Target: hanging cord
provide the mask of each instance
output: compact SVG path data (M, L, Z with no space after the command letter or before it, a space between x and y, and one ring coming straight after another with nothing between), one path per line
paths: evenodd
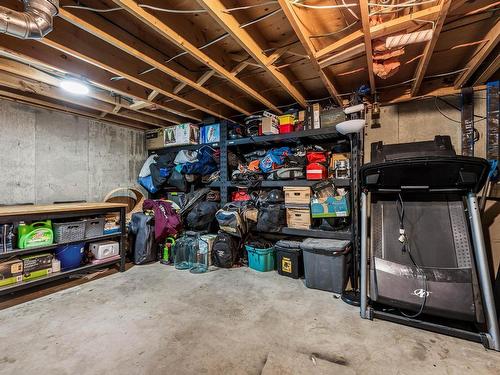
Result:
M399 229L399 236L398 240L402 243L402 252L408 254L411 261L413 265L417 271L421 276L423 281L423 300L417 313L413 314L407 314L400 310L400 313L404 316L408 318L415 318L422 314L424 308L427 301L427 278L422 268L418 266L413 257L407 234L405 229L404 222L404 217L405 213L404 204L401 194L399 192L398 196L398 200L396 202L396 207L399 219L400 228Z

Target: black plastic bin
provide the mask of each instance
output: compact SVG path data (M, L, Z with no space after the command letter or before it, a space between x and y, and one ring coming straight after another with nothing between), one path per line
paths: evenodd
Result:
M301 242L285 240L281 240L275 243L275 248L276 252L278 269L278 273L283 276L287 276L296 279L303 277L304 273L304 269L302 251L300 248Z
M305 281L306 287L337 293L342 293L345 287L347 282L351 248L350 241L342 240L307 238L300 245L303 252L304 261Z

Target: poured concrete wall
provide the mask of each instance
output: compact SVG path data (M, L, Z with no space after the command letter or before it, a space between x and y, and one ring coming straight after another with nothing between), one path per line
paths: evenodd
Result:
M38 108L5 100L0 100L0 204L27 203L47 203L76 200L99 201L103 199L107 192L117 187L134 186L139 171L147 155L143 133L73 115Z
M451 139L457 154L461 154L461 124L456 122L461 120L461 112L434 98L426 99L382 107L379 124L374 124L369 118L365 131L365 161L370 161L370 146L372 142L382 141L387 144L432 140L435 135L449 135ZM485 157L485 121L476 117L475 126L480 135L480 139L475 145L475 156ZM484 117L486 113L486 92L476 92L475 97L474 108L475 114ZM448 96L443 98L456 106L460 107L460 96ZM436 103L439 108L448 118L441 114L436 108Z

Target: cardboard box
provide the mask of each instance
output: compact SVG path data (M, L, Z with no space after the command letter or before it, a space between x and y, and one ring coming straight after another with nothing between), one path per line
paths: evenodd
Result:
M294 204L305 204L309 205L311 198L311 187L296 187L284 186L283 189L285 197L285 205Z
M287 225L289 228L304 229L310 229L311 225L311 213L309 208L286 208Z
M48 269L44 269L35 271L28 273L25 272L22 277L22 280L25 281L32 280L37 278L44 277L51 275L52 271L52 268L46 268Z
M21 257L23 264L23 273L25 274L30 273L41 270L47 269L52 267L52 263L53 255L49 253L41 253L43 254L38 254Z
M321 126L320 115L320 111L321 109L319 103L315 103L312 107L312 119L313 117L312 128L315 129L319 129Z
M162 148L166 145L165 144L164 129L162 128L160 129L149 130L145 132L146 143L146 147L148 150L152 150Z
M199 127L190 123L186 123L177 125L164 128L164 142L166 147L171 146L185 145L194 144L198 144L200 139L200 131Z
M220 124L216 124L206 125L201 127L200 130L200 144L220 142Z
M279 122L276 118L272 117L263 117L262 120L261 124L262 134L267 135L275 134L279 134Z
M347 217L350 215L349 202L349 196L350 195L346 194L342 196L332 196L324 198L313 198L311 202L311 214L313 218L322 218L343 217Z
M23 261L19 259L15 259L7 261L0 263L0 286L10 285L22 281L23 265Z

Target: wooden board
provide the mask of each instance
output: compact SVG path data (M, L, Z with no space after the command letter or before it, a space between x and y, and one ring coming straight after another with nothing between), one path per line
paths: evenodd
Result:
M10 206L0 207L0 217L22 215L27 215L46 214L57 213L87 211L114 209L118 210L122 208L126 208L127 204L114 203L94 202L92 203L81 203L63 204L41 205L28 205Z

